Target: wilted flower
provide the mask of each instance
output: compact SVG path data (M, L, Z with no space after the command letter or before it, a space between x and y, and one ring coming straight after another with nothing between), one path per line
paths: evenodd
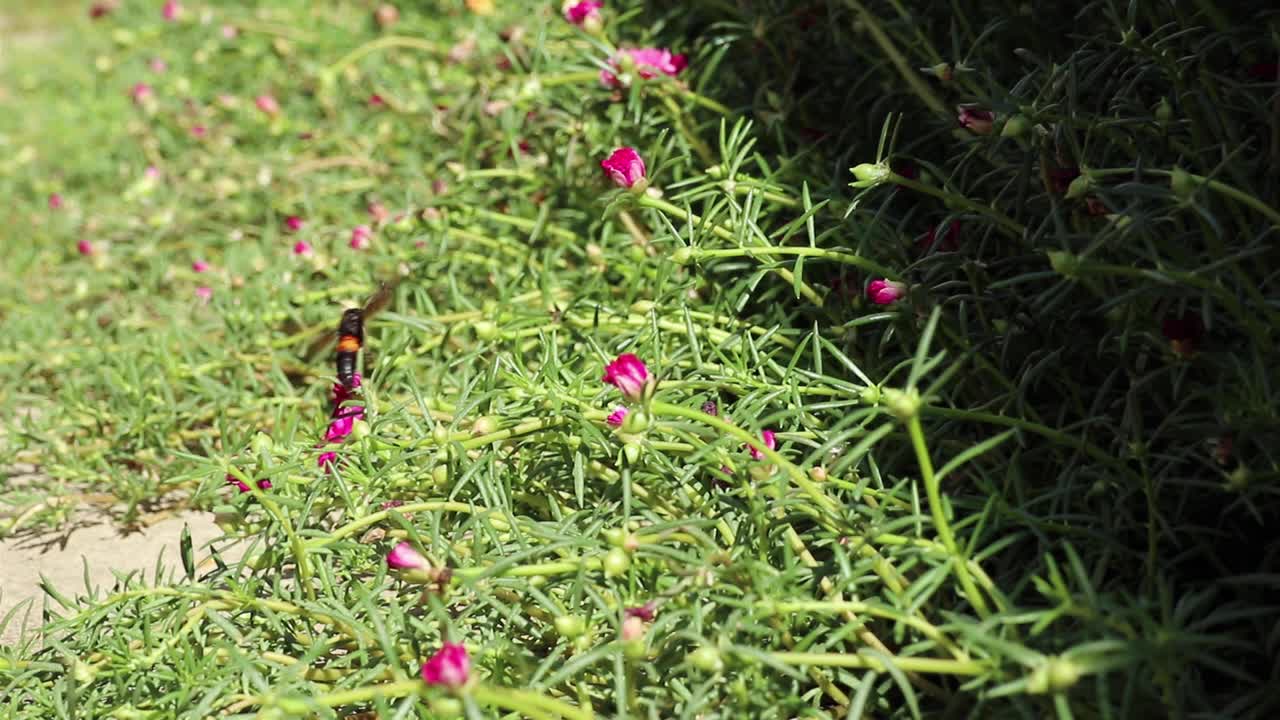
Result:
M708 400L702 404L701 409L703 413L712 416L718 416L718 404L713 400Z
M278 115L280 111L280 107L276 99L271 94L262 94L255 97L255 105L260 111L270 116L274 116Z
M206 262L202 260L197 260L192 263L192 270L197 273L204 273L210 269L210 265Z
M166 0L162 9L162 15L165 21L176 21L182 15L183 7L177 0Z
M430 567L429 561L416 550L410 542L404 541L396 545L386 556L386 562L389 568L396 570L412 570L417 569L422 570Z
M650 601L641 606L624 608L624 617L635 617L647 622L653 620L656 613L657 605L655 601Z
M332 466L336 464L337 454L335 451L328 451L319 455L317 459L317 466L321 468L332 469Z
M312 247L307 241L297 241L293 247L293 252L295 256L310 257L313 253Z
M249 486L232 474L228 474L224 477L227 484L236 486L241 493L246 493L251 491ZM258 479L255 484L261 490L268 490L273 486L269 479Z
M882 279L877 279L870 282L867 289L867 296L874 304L885 305L891 304L902 298L906 293L907 287L904 283Z
M602 70L599 77L602 84L607 87L614 88L622 86L622 82L616 74L627 66L633 66L637 75L642 78L649 79L656 77L660 74L674 77L687 67L688 63L685 54L672 54L668 49L654 48L640 48L636 49L622 49L608 61L613 71Z
M585 27L592 24L598 27L601 20L600 9L604 4L602 0L567 0L563 7L563 14L566 20L576 25Z
M1177 355L1186 358L1194 354L1205 331L1204 325L1199 315L1193 312L1189 312L1179 316L1167 317L1162 323L1162 333L1169 342L1172 349Z
M957 111L957 119L961 126L978 135L986 135L992 132L996 114L988 110L984 110L973 106L958 106Z
M213 293L212 288L205 286L200 286L195 289L195 294L202 304L207 304L210 300Z
M83 256L90 256L94 254L95 249L92 243L86 239L82 239L77 242L77 251Z
M111 13L118 7L118 0L103 0L94 3L90 6L89 13L90 18L96 20L101 18Z
M643 190L647 185L646 168L643 160L635 149L630 147L621 147L613 151L606 159L601 161L600 165L610 179L617 185L622 188Z
M330 443L340 442L352 433L355 421L363 418L364 409L360 406L349 406L336 413L326 430L325 440Z
M773 430L766 429L761 432L762 443L767 450L775 450L777 446L776 435ZM753 444L749 444L748 447L752 459L757 460L764 459L764 454L758 447Z
M350 247L358 250L365 249L369 246L372 235L372 229L367 225L359 225L352 229L349 243Z
M619 406L613 410L611 414L606 419L606 423L615 427L620 427L623 423L630 410L625 407Z
M953 219L947 226L945 231L939 236L940 224L932 227L926 237L922 239L918 245L924 252L935 251L953 252L959 249L959 235L961 227L959 221Z
M618 388L628 400L635 402L641 400L651 380L647 367L643 361L635 355L630 353L623 353L606 366L602 381Z
M446 642L440 650L421 666L421 676L428 685L437 686L443 686L450 689L457 689L466 684L469 679L470 661L466 648L461 644Z
M294 215L286 217L285 224L286 229L291 232L298 232L303 226L304 222L302 218Z

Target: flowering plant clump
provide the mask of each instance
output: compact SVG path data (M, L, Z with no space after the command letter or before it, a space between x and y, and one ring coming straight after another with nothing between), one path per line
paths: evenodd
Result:
M125 532L177 546L156 557L89 562L87 589L54 578L0 595L0 717L607 718L1272 717L1276 651L1274 573L1280 273L1274 27L1230 3L1128 3L1124 9L1037 4L1035 22L930 3L544 1L191 3L87 2L62 24L53 5L21 20L43 42L6 45L0 162L11 241L0 241L0 396L6 477L0 512L1 566L32 537L77 525L88 501ZM80 568L53 546L42 564Z

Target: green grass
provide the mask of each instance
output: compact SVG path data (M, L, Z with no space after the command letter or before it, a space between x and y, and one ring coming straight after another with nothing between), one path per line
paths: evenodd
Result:
M398 24L379 29L368 4L287 2L188 6L180 23L163 22L158 4L128 3L104 20L70 19L45 47L8 55L0 81L0 190L12 205L0 253L0 395L6 456L36 466L44 481L0 493L0 533L20 535L63 524L75 503L106 496L123 526L181 507L213 512L246 557L199 573L188 546L182 573L92 589L49 588L43 644L0 649L0 696L13 717L351 717L733 717L1269 717L1275 713L1275 639L1276 383L1277 86L1253 66L1275 60L1275 20L1212 7L1101 3L1039 12L1000 2L962 13L928 3L610 3L599 38L572 28L552 4L501 4L495 16L472 15L459 3L403 3ZM334 365L304 348L380 285L396 278L393 304L368 324L361 420L347 439L325 448ZM611 91L597 79L612 46L666 45L690 58L684 72ZM605 420L624 400L600 376L619 353L636 353L658 379L618 429ZM419 667L447 641L467 645L473 682L454 692L418 680ZM635 146L648 165L649 193L613 189L598 165L617 146ZM389 572L385 555L404 540L426 554L430 573ZM956 105L994 110L990 134L959 128ZM901 300L877 306L864 291L878 277L905 283ZM348 247L358 225L374 226L368 249ZM777 431L777 447L751 457L764 429ZM239 494L226 475L272 486ZM1166 322L1193 314L1204 327L1196 333ZM254 106L262 93L279 101L275 117ZM336 473L316 466L327 450L339 453ZM153 88L146 103L129 97L138 82Z

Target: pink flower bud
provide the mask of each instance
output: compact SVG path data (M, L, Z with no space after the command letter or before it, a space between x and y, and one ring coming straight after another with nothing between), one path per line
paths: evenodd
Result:
M90 256L95 253L95 249L92 243L86 239L82 239L77 242L77 251L83 256Z
M775 450L777 446L776 436L773 430L766 429L761 432L762 445L769 450ZM753 460L762 460L765 456L758 447L749 444L748 449Z
M162 59L157 57L150 60L149 65L150 70L157 74L164 73L167 69L167 63Z
M389 568L395 570L424 570L430 567L428 560L417 551L409 541L403 541L396 545L386 556L386 562Z
M236 26L229 24L224 24L221 28L220 32L222 37L227 40L233 40L238 36L239 32L238 28Z
M643 638L646 628L644 620L636 616L632 615L624 618L621 629L620 635L622 640L626 642L634 641Z
M57 193L53 193L48 196L47 202L49 210L58 210L63 206L64 202L63 197Z
M368 105L372 108L378 108L386 106L385 100L379 93L373 93L368 100Z
M641 400L650 381L650 377L646 364L635 355L630 353L620 354L613 362L606 366L602 381L619 389L627 399L635 402Z
M894 303L906 294L907 287L904 283L882 279L877 279L870 282L867 289L867 296L874 303L880 305L886 305Z
M195 294L202 304L207 304L210 300L213 293L212 288L205 286L200 286L195 289Z
M457 689L466 684L469 679L470 661L466 648L460 644L446 642L440 650L421 666L421 676L428 685L435 686L441 686L451 689Z
M295 256L310 257L313 253L312 247L307 241L297 241L293 247L293 252Z
M620 427L623 423L630 410L625 407L618 406L606 419L606 422L611 426Z
M563 14L566 20L575 25L582 26L589 21L600 22L600 9L604 4L602 0L585 0L577 1L571 0L563 7Z
M995 113L972 106L958 106L957 111L957 119L961 126L978 135L987 135L991 133L995 119Z
M366 225L360 225L355 227L352 231L349 243L350 247L357 250L365 249L370 245L372 234L372 229Z
M162 9L162 15L165 21L174 22L182 15L183 7L180 3L175 0L166 0Z
M622 147L613 151L607 159L601 161L600 165L610 179L620 187L629 189L635 187L637 183L646 184L646 168L643 160L635 149L630 147Z
M140 105L147 103L153 98L153 91L150 85L143 83L137 83L131 88L130 95L134 103Z
M157 180L160 176L160 170L154 166L148 166L144 171L144 177L148 180Z
M263 94L255 97L255 105L263 113L273 117L280 113L280 107L277 101L272 95L267 94Z
M206 262L202 260L197 260L192 263L192 270L197 273L204 273L210 269L210 265Z
M227 484L236 486L240 493L245 493L250 492L250 488L242 481L232 474L228 474L224 477ZM258 488L263 491L271 489L272 483L267 479L258 479L255 483Z
M317 459L317 467L331 471L337 460L337 453L333 451L329 451L321 454Z
M303 227L304 223L303 219L300 216L292 215L286 218L285 223L286 229L290 232L298 232Z
M191 133L195 138L200 139L204 138L207 134L207 130L206 126L202 125L196 125L191 128Z
M397 22L400 16L398 9L393 5L389 3L383 3L375 10L375 20L380 28L385 28Z
M117 0L105 0L93 3L90 7L89 12L90 18L94 20L101 19L115 10L118 4Z

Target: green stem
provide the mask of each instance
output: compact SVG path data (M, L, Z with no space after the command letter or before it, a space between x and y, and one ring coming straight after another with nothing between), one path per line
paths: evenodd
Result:
M1268 218L1276 227L1280 228L1280 212L1252 195L1228 184L1199 175L1186 173L1187 177L1196 183L1201 184L1218 193L1236 200ZM1105 169L1090 169L1088 174L1098 177L1117 175L1131 175L1135 173L1134 168L1109 168ZM1144 168L1141 173L1160 176L1171 177L1175 172L1168 170Z
M967 597L981 618L987 618L990 614L985 599L976 586L968 570L967 559L956 542L945 511L940 490L940 481L935 474L925 440L919 413L913 413L906 423L926 490L934 523L941 541L951 556L956 575Z
M855 254L822 248L803 246L742 246L734 248L689 248L692 259L736 257L743 256L752 257L774 255L785 255L814 257L855 266L874 274L883 276L889 279L898 279L896 273L872 261Z
M950 115L950 109L925 81L921 78L921 74L910 64L897 49L892 40L881 26L877 17L870 12L858 0L850 0L850 4L857 10L865 28L869 31L882 52L887 56L911 89L930 109L941 115Z
M418 38L401 36L386 36L364 44L353 50L331 65L323 70L322 74L331 77L347 65L370 53L386 48L401 47L416 49L431 53L438 53L441 49L434 44Z
M543 77L536 77L532 78L540 87L546 88L569 84L577 84L587 82L598 82L600 71L596 70L578 71Z
M229 472L249 489L267 513L274 517L286 535L294 558L301 586L309 599L314 599L315 590L310 581L311 575L307 554L307 546L294 530L288 515L272 497L258 488L257 483L246 475L239 467L231 466Z
M1013 237L1020 238L1026 232L1026 227L993 208L973 201L961 195L898 175L897 173L889 172L885 181L919 192L936 197L944 201L990 218Z
M789 665L820 666L866 669L882 672L887 669L885 661L879 657L853 653L767 652L767 657L776 662ZM891 660L892 665L902 671L939 674L974 676L980 675L990 670L986 663L974 660L958 660L893 656Z
M577 720L591 720L595 716L589 707L583 708L531 691L505 687L478 684L470 689L470 695L478 704L507 709L531 716L543 716L550 715Z

